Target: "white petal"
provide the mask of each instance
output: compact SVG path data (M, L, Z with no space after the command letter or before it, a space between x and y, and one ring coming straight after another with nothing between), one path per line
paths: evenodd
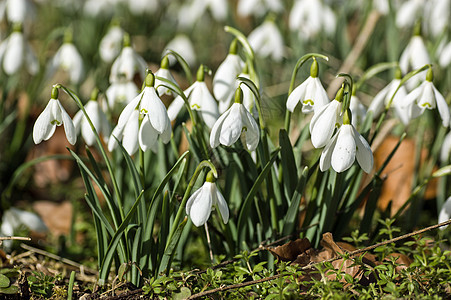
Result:
M388 96L387 94L389 93L391 86L391 84L389 84L376 94L376 95L373 99L369 107L368 108L368 112L373 112L373 118L377 118L384 109L385 100Z
M138 143L139 123L139 112L138 110L134 110L124 128L122 142L123 146L130 156L131 155L132 155L137 151L138 147Z
M181 96L177 96L171 103L168 108L167 111L168 116L170 120L170 121L174 121L182 108L185 102Z
M336 144L338 135L338 131L329 141L323 150L320 159L320 170L324 172L324 171L328 170L331 166L331 160L332 154Z
M355 160L356 150L356 144L353 133L353 129L352 125L342 125L338 133L337 141L332 153L331 162L332 168L337 172L342 172L350 168Z
M145 152L150 148L153 148L156 143L157 143L158 133L152 126L148 116L146 116L142 122L140 127L138 136L140 148Z
M211 131L210 136L210 145L212 148L216 148L220 143L220 136L222 129L223 124L225 120L228 116L230 112L230 109L229 109L219 117L219 118L215 123Z
M75 144L77 139L77 135L75 129L75 127L70 117L62 106L61 104L57 99L57 103L61 111L62 121L67 139L70 144L73 145Z
M326 145L332 136L337 122L338 122L337 117L339 113L342 104L334 99L333 101L326 105L321 108L318 112L314 114L310 124L311 139L312 143L315 148L320 148Z
M419 97L417 101L418 107L423 108L432 109L436 107L436 105L434 93L432 86L432 82L425 81L422 85L422 92Z
M216 101L210 93L205 83L203 81L202 83L196 91L199 90L200 92L199 94L195 94L195 89L189 98L194 100L196 96L201 100L200 107L201 115L206 125L210 128L212 128L214 124L219 117L218 105ZM190 103L192 106L193 104L191 101Z
M139 93L136 97L132 99L130 103L126 105L126 106L122 111L118 119L117 127L118 126L123 128L126 125L129 120L131 115L133 114L141 100L143 96L143 92Z
M241 134L243 126L243 122L241 118L241 113L240 106L243 104L234 103L230 109L230 113L229 113L227 118L223 122L221 130L219 139L221 144L226 146L230 146L237 141Z
M433 90L436 100L436 102L437 108L441 117L443 126L445 127L449 127L450 125L450 110L442 94L432 85Z
M25 42L24 38L22 34L18 32L15 32L10 35L7 49L6 49L3 60L3 67L6 74L11 75L17 72L22 66L24 61L25 49Z
M108 149L111 153L117 146L117 141L121 141L122 140L124 127L122 127L116 126L113 130L109 139L108 144Z
M46 140L52 136L56 128L56 125L52 125L51 122L51 101L49 101L49 102L45 108L42 112L38 117L34 125L33 130L33 139L35 144L38 144L44 140Z
M305 80L302 84L295 88L289 96L287 100L286 105L287 109L291 112L294 112L295 108L299 102L303 100L305 95L307 85Z
M326 91L322 85L320 80L318 79L320 78L314 78L313 82L315 91L314 94L314 112L319 111L320 108L328 104L330 101Z
M449 220L450 218L451 220L451 197L449 197L444 204L441 209L439 214L438 223L441 223ZM444 226L439 228L443 229L442 230L449 226Z
M164 132L160 135L161 141L166 144L169 142L172 136L172 127L170 123L169 124L168 122L167 127Z
M159 134L163 133L167 127L170 122L167 111L165 106L156 93L156 89L149 87L146 93L149 97L150 103L150 110L148 114L153 127L156 129Z
M451 153L451 132L449 132L445 137L442 144L441 149L440 155L440 159L442 163L446 163L449 162Z
M366 140L357 132L355 128L353 128L355 141L356 141L356 157L357 161L361 167L366 173L370 173L373 167L374 162L373 158L373 154L371 150L371 148Z
M245 105L241 105L241 118L244 124L243 124L246 128L242 135L245 139L245 143L243 143L249 151L253 151L257 148L259 141L260 135L260 131L259 127L257 123L253 117L247 110L244 106Z
M221 64L218 68L213 79L213 93L218 101L222 101L228 103L230 102L234 94L235 90L235 81L237 77L240 73L242 68L241 65L242 62L240 57L235 54L228 54L225 60Z
M217 188L216 184L212 182L212 192L214 201L213 205L217 205L224 224L227 224L229 217L229 211L228 206L223 196L219 190Z
M190 216L192 221L194 225L198 227L206 223L211 213L212 205L212 186L211 188L212 183L206 182L201 188L201 192L194 199L190 207Z

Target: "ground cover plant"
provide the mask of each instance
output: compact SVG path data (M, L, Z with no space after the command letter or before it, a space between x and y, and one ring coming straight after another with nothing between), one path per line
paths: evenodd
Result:
M54 1L6 0L1 2L0 86L2 94L0 112L0 179L3 247L0 295L7 297L61 298L128 297L173 298L219 297L224 298L372 298L376 297L445 298L450 295L449 217L451 213L450 181L451 167L450 103L451 65L450 27L451 1L260 1Z

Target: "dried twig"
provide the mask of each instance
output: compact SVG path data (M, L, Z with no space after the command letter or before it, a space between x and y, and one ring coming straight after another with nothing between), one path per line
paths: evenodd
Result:
M385 241L360 249L350 252L346 252L350 257L372 250L378 247L382 246L402 240L437 228L451 224L451 218L450 220L407 234ZM233 289L236 289L256 284L273 280L282 277L291 275L287 274L278 274L276 275L260 279L232 285L224 286L210 290L195 294L186 299L194 299L216 293ZM310 269L314 267L319 264L327 262L331 262L342 258L341 256L337 256L330 259L315 263L310 264L300 268L299 271Z

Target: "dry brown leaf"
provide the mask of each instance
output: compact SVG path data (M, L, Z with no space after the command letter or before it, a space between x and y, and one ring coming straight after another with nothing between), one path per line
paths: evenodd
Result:
M301 238L303 239L298 239L294 241L291 241L283 245L275 247L271 247L267 249L282 261L295 261L299 255L299 254L304 253L307 249L311 248L311 244L307 238Z
M33 208L40 216L48 228L51 233L55 236L64 235L69 235L72 221L73 209L72 205L69 201L65 201L61 203L56 203L49 201L37 201L33 203Z

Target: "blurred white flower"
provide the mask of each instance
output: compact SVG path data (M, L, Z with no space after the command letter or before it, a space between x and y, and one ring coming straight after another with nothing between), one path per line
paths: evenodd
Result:
M322 31L323 31L328 35L334 34L336 27L336 18L334 13L331 8L320 0L296 0L290 12L289 19L289 29L294 32L297 32L300 39L307 40L312 38Z
M363 123L363 122L366 116L367 110L364 105L360 102L359 98L355 95L351 95L350 104L349 109L351 110L352 118L351 124L355 127L361 126L359 125Z
M4 0L0 5L3 6L2 13L0 13L0 20L2 20L5 13L7 20L11 23L25 23L31 19L33 19L35 15L35 7L32 1L28 0Z
M448 221L450 218L451 220L451 197L449 197L445 202L442 207L440 211L438 219L438 223L440 223ZM440 227L441 230L443 230L447 228L448 226L449 225Z
M261 17L271 12L277 13L281 13L284 9L283 4L281 0L239 0L237 6L237 12L239 16L243 17L247 17L252 15L257 17Z
M120 106L124 104L128 104L133 98L135 98L139 91L137 87L134 82L125 80L125 77L124 79L114 82L108 87L106 91L106 95L108 100L108 105L111 110L115 110L115 107Z
M206 13L207 9L210 10L213 17L217 22L221 22L225 20L227 16L228 10L229 12L227 0L192 0L190 1L185 1L183 5L180 7L177 18L179 27L183 29L187 29L192 28L197 21Z
M135 15L151 14L156 12L160 5L159 0L127 0L129 9L132 14Z
M427 22L427 31L433 35L431 36L438 37L449 25L449 21L451 17L451 0L430 0L426 3L428 3L430 7L430 12L427 16L426 20Z
M211 94L204 80L203 75L203 65L199 68L197 81L184 91L185 96L188 97L188 101L192 110L196 110L199 111L201 117L205 123L209 128L212 128L219 116L218 106L217 102ZM176 118L184 104L184 100L181 96L177 96L171 104L169 105L168 110L169 119L172 121Z
M23 67L27 70L29 74L34 75L38 72L39 68L39 63L36 56L31 48L25 39L24 35L19 31L13 31L11 35L4 40L0 45L0 61L2 65L3 69L7 75L12 75L16 73Z
M155 85L159 96L161 96L165 94L168 95L173 95L173 92L168 88L162 85L168 85L168 83L163 81L158 78L159 77L163 78L171 82L176 86L178 86L178 85L168 68L169 64L169 60L168 56L165 56L162 60L160 68L155 74L156 78L155 79Z
M83 12L88 16L94 17L98 17L100 15L106 16L110 16L113 15L115 8L119 3L123 1L124 0L86 0L86 1L83 7Z
M223 196L217 188L214 178L210 171L204 184L195 192L191 195L187 202L186 207L186 214L189 215L194 225L198 227L204 225L207 221L212 211L213 207L217 206L218 208L224 224L227 224L229 217L229 210L226 202Z
M64 125L65 134L67 139L70 144L75 145L77 137L74 125L72 120L63 107L58 99L57 100L58 95L57 90L55 93L55 87L52 92L52 97L43 111L37 118L33 128L33 139L35 144L39 144L41 142L49 139L53 135L55 131L57 126Z
M451 41L445 44L444 43L439 46L437 50L438 61L440 66L443 68L445 68L449 66L451 62Z
M332 167L338 173L342 172L350 168L356 159L361 167L366 173L370 173L373 167L373 155L370 147L366 140L359 134L352 124L347 123L342 125L323 150L320 159L320 168L322 172Z
M310 75L304 82L293 90L288 97L286 104L287 109L291 112L293 112L298 103L302 103L302 112L305 113L318 112L320 108L329 103L329 98L318 76L318 64L315 58L313 62L311 68Z
M450 161L451 151L451 130L445 137L442 144L441 149L440 155L440 159L442 163L447 163Z
M86 104L84 107L86 112L94 126L97 132L102 135L104 141L108 144L108 139L111 132L111 128L108 120L104 112L100 106L97 100L91 99ZM82 110L79 110L75 115L73 119L75 130L77 135L81 132L83 138L88 146L92 146L96 141L96 137L87 119Z
M132 81L137 73L141 79L145 79L145 74L147 67L146 61L129 46L124 46L120 54L116 59L111 67L111 71L109 79L111 83L118 81L123 75L127 80Z
M122 43L124 36L124 31L119 25L115 25L110 27L105 35L100 42L99 47L99 52L101 59L105 62L109 63L113 61L118 56L121 51Z
M221 144L226 146L230 146L236 142L241 136L242 144L247 150L252 151L257 148L260 136L260 130L254 118L244 106L243 104L235 102L225 113L221 115L214 125L210 135L210 147L215 148Z
M375 9L383 15L388 15L389 11L389 0L373 0L373 5Z
M179 54L187 63L187 64L191 66L195 64L197 59L195 52L194 47L191 41L186 35L182 34L177 34L167 45L164 50L171 50ZM176 59L169 55L169 61L170 65L174 65L176 63Z
M333 134L335 127L339 127L342 123L342 117L340 114L342 107L343 89L341 88L338 92L334 100L333 100L319 109L318 111L314 113L313 117L310 123L309 129L311 134L311 142L315 148L320 148L326 145L330 140Z
M262 57L269 57L276 61L281 61L285 53L284 47L285 47L282 35L281 34L274 21L270 20L265 20L261 25L256 28L249 34L248 39L249 43L255 52L257 54Z
M230 46L229 54L226 57L224 61L220 64L213 78L213 93L220 104L220 113L223 113L229 107L234 95L236 88L236 79L238 75L239 75L243 68L242 66L243 62L237 53L237 42L235 39Z
M70 78L70 82L74 84L80 84L83 78L84 72L83 60L77 49L73 44L69 42L65 42L58 50L50 62L47 71L47 76L51 76L59 69L60 69L68 73Z
M424 0L408 0L403 2L396 12L396 23L397 27L401 28L412 27L417 20L419 16L421 16L424 12L424 8L426 1Z
M420 68L427 64L431 64L431 60L423 40L420 35L414 35L402 53L400 57L399 64L401 71L405 74L410 71ZM410 90L414 88L423 81L426 71L424 71L417 74L411 78L406 82L407 88Z

